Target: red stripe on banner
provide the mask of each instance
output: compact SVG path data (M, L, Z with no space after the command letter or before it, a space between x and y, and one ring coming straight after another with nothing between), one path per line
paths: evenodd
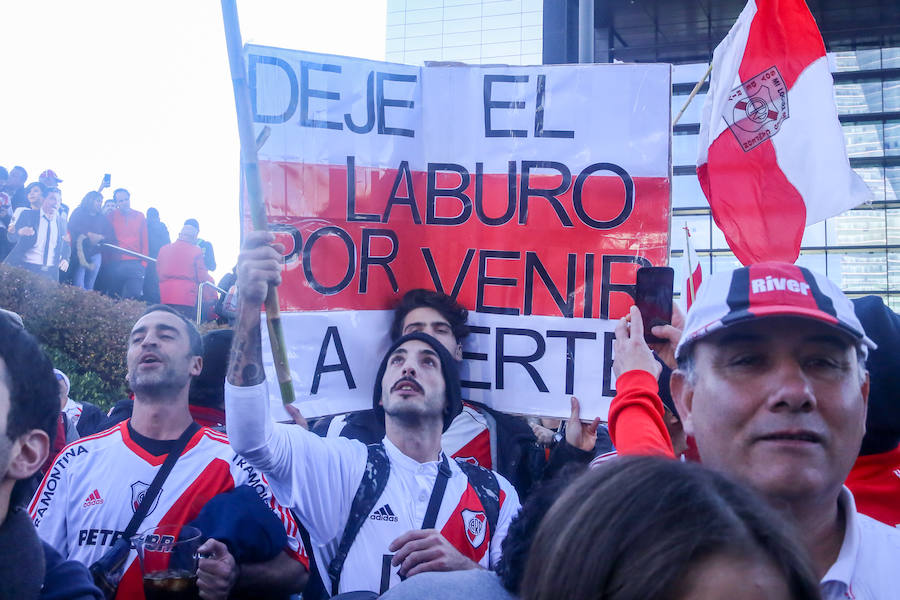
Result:
M522 177L520 167L514 175L469 173L466 189L449 191L462 185L459 173L437 172L432 186L445 191L428 195L428 173L405 168L383 169L355 166L354 187L348 196L347 165L318 165L260 161L260 167L269 218L287 246L286 271L280 293L282 310L390 310L405 291L419 287L455 293L464 306L474 310L507 314L562 315L566 310L576 317L600 317L603 306L611 319L625 314L633 300L622 288L634 283L636 255L655 265L667 265L670 185L666 177L629 177L634 189L632 206L626 211L625 180L607 171L592 173L583 180L579 216L572 193L580 173L574 172L556 202L532 193L520 225ZM533 191L561 187L562 175L530 174L529 185ZM590 221L611 222L623 214L621 223L604 230L590 225ZM429 205L433 218L444 224L428 223ZM446 224L458 216L460 224ZM604 273L604 256L610 261ZM503 223L488 224L492 218Z
M725 130L711 143L707 162L697 168L698 178L707 198L714 199L710 204L715 222L725 235L729 246L743 265L767 261L780 261L792 263L797 259L806 219L806 209L802 197L780 169L771 140L767 140L752 150L752 161L729 129ZM715 182L715 189L711 183L711 177Z
M777 67L789 90L803 70L817 59L825 55L825 46L814 19L804 0L758 0L756 13L750 28L745 50L739 71L740 81L745 82L774 65Z

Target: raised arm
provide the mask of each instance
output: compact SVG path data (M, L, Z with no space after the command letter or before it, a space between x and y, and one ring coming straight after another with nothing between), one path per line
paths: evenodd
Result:
M268 232L251 232L247 235L238 260L237 276L238 296L237 316L227 378L228 382L239 387L253 386L264 381L262 358L260 322L260 308L268 292L269 284L278 286L281 282L282 256L273 244L274 235Z
M253 466L263 472L282 505L295 510L304 521L312 537L325 543L340 533L349 511L349 505L362 477L366 462L366 447L359 442L345 439L327 441L295 425L274 424L270 417L261 345L260 309L270 284L280 285L282 262L280 245L273 244L274 236L267 232L254 232L247 235L237 264L238 307L225 393L228 437L232 448Z
M619 320L615 331L613 372L616 376L616 395L611 404L609 414L609 428L612 441L620 455L657 455L674 458L672 443L664 419L664 409L658 394L657 380L662 368L644 340L644 333L639 308L632 306L628 317Z
M267 442L272 433L272 426L268 413L268 398L263 385L265 379L261 343L260 320L260 308L268 292L269 285L279 285L281 281L281 255L272 244L274 237L270 232L249 232L239 255L237 272L238 298L237 315L226 382L239 389L226 389L226 409L228 413L228 435L232 447L259 468L267 471L274 467L272 453Z

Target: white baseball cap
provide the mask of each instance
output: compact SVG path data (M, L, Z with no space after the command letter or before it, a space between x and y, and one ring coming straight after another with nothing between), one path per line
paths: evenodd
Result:
M676 350L676 359L681 356L686 346L719 330L734 324L765 317L780 316L796 316L820 321L834 327L856 340L865 357L868 348L875 349L876 345L866 334L854 311L853 305L836 284L823 275L792 264L780 262L766 262L717 273L703 280L687 316L684 330Z

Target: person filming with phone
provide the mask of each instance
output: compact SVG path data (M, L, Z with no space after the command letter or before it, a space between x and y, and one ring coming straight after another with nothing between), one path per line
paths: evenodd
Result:
M865 365L869 350L877 347L864 330L850 301L833 281L804 267L778 262L768 262L716 273L704 280L689 311L680 336L670 330L665 351L673 350L677 365L670 382L672 396L686 433L694 437L701 462L750 486L797 527L801 543L810 554L825 600L856 597L893 598L900 583L900 532L858 512L851 491L843 485L859 453L865 427L870 381ZM658 398L651 378L659 370L646 342L639 310L632 307L630 317L617 324L615 354L618 410L609 411L612 432L625 426L640 431L645 443L641 453L671 455L671 445L661 424Z

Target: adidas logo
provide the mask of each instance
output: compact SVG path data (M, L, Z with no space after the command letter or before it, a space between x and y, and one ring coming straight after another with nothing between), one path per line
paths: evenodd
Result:
M893 474L899 478L900 478L900 469L897 469L893 471Z
M390 508L389 504L386 504L374 511L369 517L369 519L379 521L398 522L398 519Z
M86 507L102 504L105 502L101 497L98 490L96 489L88 496L83 504L83 508L88 508Z

